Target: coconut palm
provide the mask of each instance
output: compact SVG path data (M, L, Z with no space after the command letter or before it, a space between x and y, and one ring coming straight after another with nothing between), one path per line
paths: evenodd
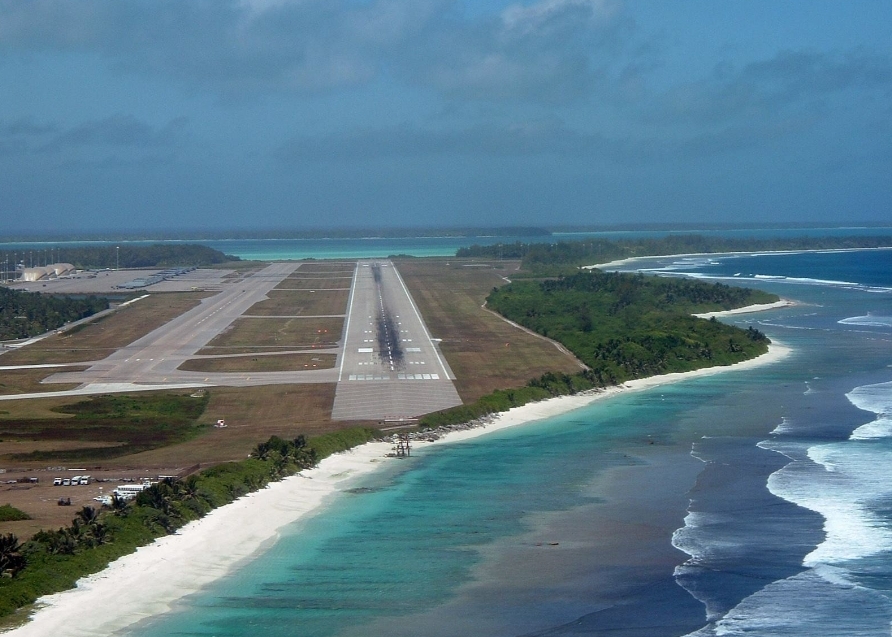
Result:
M127 501L116 494L112 494L112 497L110 506L116 516L122 516L126 515L127 509Z
M194 499L198 497L198 479L196 475L191 475L181 482L181 493L184 500Z
M0 537L0 575L12 577L25 566L25 559L20 552L21 546L16 535L8 533Z
M99 519L99 512L96 508L89 506L84 506L81 510L76 513L75 524L80 524L89 527L97 523Z
M92 524L84 535L82 541L86 545L90 547L95 547L110 541L110 536L108 526L97 521L96 523Z

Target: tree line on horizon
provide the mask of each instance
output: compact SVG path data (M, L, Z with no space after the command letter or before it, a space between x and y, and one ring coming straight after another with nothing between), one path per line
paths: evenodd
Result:
M766 239L709 237L695 234L678 234L658 238L640 239L619 239L613 240L594 238L575 241L562 241L554 243L516 242L508 244L474 245L456 251L456 257L499 259L521 259L522 269L536 276L554 275L572 268L637 257L687 254L800 250L873 248L892 247L892 236L767 238Z
M112 245L67 247L59 250L58 261L72 264L79 269L102 269L192 266L198 267L214 265L241 259L237 256L229 255L210 247L198 244L155 244L143 246L124 244L118 246Z

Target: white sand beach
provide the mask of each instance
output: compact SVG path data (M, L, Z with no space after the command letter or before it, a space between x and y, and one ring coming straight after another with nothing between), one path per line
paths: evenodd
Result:
M693 315L700 318L707 318L729 316L743 314L758 312L796 305L796 303L787 299L782 299L776 302L764 304L757 304L735 309L695 314Z
M713 253L686 253L667 255L637 256L625 258L603 263L581 266L582 269L593 269L608 270L626 266L633 263L650 260L671 258L676 259L701 258L712 258L736 256L779 255L783 254L820 253L852 252L882 250L888 248L839 248L837 249L816 249L782 250L742 251L737 251Z
M376 442L327 458L316 468L286 479L213 511L201 520L188 524L179 531L116 561L103 571L78 581L77 589L41 598L30 622L6 633L10 637L80 637L108 635L170 609L176 601L219 578L275 540L284 526L317 513L338 493L355 485L357 480L389 462L390 443ZM680 380L770 364L786 356L790 349L774 342L766 355L731 366L718 367L635 380L608 390L552 399L516 408L498 415L484 427L450 433L434 443L416 443L416 449L425 445L461 442L502 429L536 421L567 412L625 391L639 391Z

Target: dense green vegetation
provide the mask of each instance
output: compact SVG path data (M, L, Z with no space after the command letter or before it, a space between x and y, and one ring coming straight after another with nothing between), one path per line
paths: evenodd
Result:
M12 533L0 537L0 581L0 616L8 615L21 607L34 602L40 596L71 588L79 578L103 569L109 562L179 528L190 521L198 519L213 509L226 504L275 480L312 466L328 455L368 441L378 433L364 427L306 439L302 435L291 441L274 437L256 446L249 459L219 465L182 480L165 480L152 486L130 502L114 499L111 506L102 508L82 507L69 527L40 532L23 544Z
M113 268L135 268L189 266L206 266L239 260L239 258L200 244L158 244L139 246L125 243L119 246L104 245L98 246L67 247L58 251L57 261L71 264L80 269Z
M776 296L754 290L680 279L602 272L595 270L543 282L521 281L493 290L487 300L489 307L516 322L563 344L590 368L587 373L600 382L614 384L630 379L715 365L727 365L752 357L766 350L767 338L754 330L746 331L715 321L708 321L689 316L694 312L728 309L777 300Z
M420 421L421 427L433 427L464 422L536 400L619 384L631 379L718 365L729 365L766 352L769 340L760 332L752 328L744 330L713 320L694 318L691 313L727 309L775 301L777 297L760 291L679 279L585 270L558 279L539 282L519 281L494 289L487 299L488 306L515 322L562 343L589 368L575 375L547 374L520 388L496 391L475 402L425 416Z
M0 287L0 340L11 340L32 337L58 328L67 323L87 317L108 308L108 299L94 297L80 298L72 298L60 296L52 296L34 292L21 291Z
M0 420L0 437L10 439L59 441L72 440L103 443L93 447L65 450L45 450L12 455L13 459L21 461L75 461L88 462L112 458L148 450L187 440L207 430L206 426L197 424L196 420L203 412L209 398L207 394L197 397L186 394L151 393L131 396L121 394L98 396L72 404L58 407L53 411L74 416L66 419L22 419Z
M7 503L6 505L0 506L0 522L15 521L28 520L31 516Z
M604 239L591 239L550 243L528 243L498 244L487 246L476 245L458 250L456 256L485 258L522 259L524 270L539 275L565 272L569 268L608 262L625 258L682 254L822 249L842 249L892 247L892 236L860 237L810 237L767 239L745 239L713 237L691 234L687 235L674 235L651 239L622 239L613 241Z

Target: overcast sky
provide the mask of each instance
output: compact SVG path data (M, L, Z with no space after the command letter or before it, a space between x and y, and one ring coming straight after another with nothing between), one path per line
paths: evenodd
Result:
M890 221L892 212L892 3L887 0L628 0L0 0L0 237L7 232L158 228L241 228L603 224L663 222Z

